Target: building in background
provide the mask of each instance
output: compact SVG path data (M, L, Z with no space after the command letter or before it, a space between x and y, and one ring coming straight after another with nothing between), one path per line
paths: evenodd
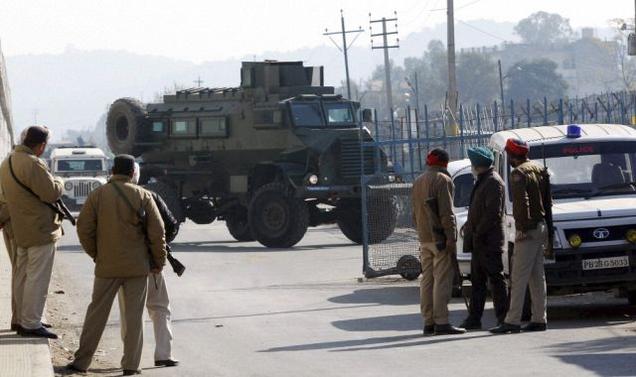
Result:
M0 44L0 158L3 158L11 149L14 142L13 139L13 130L14 128L11 110L11 95L6 68L6 64Z

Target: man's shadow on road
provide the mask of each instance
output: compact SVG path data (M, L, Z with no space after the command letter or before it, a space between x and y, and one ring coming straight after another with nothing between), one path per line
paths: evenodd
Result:
M415 332L412 334L392 336L291 345L271 348L260 352L275 352L309 350L322 350L326 349L338 352L419 346L458 340L467 340L493 336L485 331L488 328L495 325L493 310L489 308L485 312L482 322L484 330L470 333L466 336L447 336L428 338L422 338L421 332L423 324L421 315L418 310L412 313L339 320L330 323L337 329L348 332L369 332L388 331ZM636 316L636 307L627 305L621 300L604 298L601 303L590 302L590 297L583 296L568 298L565 303L556 302L548 307L549 329L569 329L614 326L632 322ZM349 294L332 297L328 301L339 304L373 304L397 306L410 305L419 307L419 286L388 286L386 287L358 289ZM450 322L458 325L467 315L467 310L461 306L461 299L453 299L450 314Z

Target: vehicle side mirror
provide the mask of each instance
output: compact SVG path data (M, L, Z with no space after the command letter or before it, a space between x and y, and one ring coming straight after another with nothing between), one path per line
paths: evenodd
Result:
M374 121L373 117L373 113L372 109L368 109L368 108L362 110L362 121L366 123L373 123Z

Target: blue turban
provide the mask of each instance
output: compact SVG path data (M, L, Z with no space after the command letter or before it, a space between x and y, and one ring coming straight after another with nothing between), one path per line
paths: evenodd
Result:
M493 164L494 160L494 156L491 150L485 147L472 147L468 149L467 153L472 165L476 167L489 167Z

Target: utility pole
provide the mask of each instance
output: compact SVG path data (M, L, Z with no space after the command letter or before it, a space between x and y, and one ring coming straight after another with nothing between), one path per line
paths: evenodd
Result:
M456 120L458 95L457 92L455 54L454 22L454 7L453 0L447 0L447 48L448 70L448 109L450 113L450 122L447 129L447 134L453 136L458 135L458 129Z
M505 103L504 99L503 80L502 71L501 60L498 60L498 72L499 76L500 92L500 98L502 109L502 115L505 114Z
M198 76L197 80L193 81L196 85L197 83L197 87L201 87L201 86L204 81L200 78L202 77Z
M418 75L416 70L413 75L413 84L408 77L405 77L405 80L411 91L415 96L415 107L419 114L419 107L420 103L419 96L419 92Z
M393 122L393 102L392 97L391 74L391 70L389 56L389 49L394 48L399 48L399 38L396 38L396 42L393 44L389 44L388 37L390 35L398 35L397 26L397 13L394 12L394 18L383 18L374 20L370 20L371 30L374 23L382 23L382 33L371 33L371 38L378 36L382 36L382 46L373 46L373 39L371 39L371 46L372 50L377 49L384 49L384 54L385 80L385 84L387 99L387 105L391 122ZM390 32L387 28L387 22L395 22L395 29ZM370 18L371 14L369 14Z
M344 57L346 79L347 95L347 99L352 99L350 85L350 80L348 58L348 50L358 37L357 34L349 46L347 43L346 35L350 33L360 33L364 31L361 26L356 30L351 30L347 31L345 27L345 22L342 9L340 10L341 16L341 30L334 32L329 32L327 28L325 31L324 36L328 36L337 48L343 53ZM342 49L331 37L331 35L335 35L340 33L342 36Z

